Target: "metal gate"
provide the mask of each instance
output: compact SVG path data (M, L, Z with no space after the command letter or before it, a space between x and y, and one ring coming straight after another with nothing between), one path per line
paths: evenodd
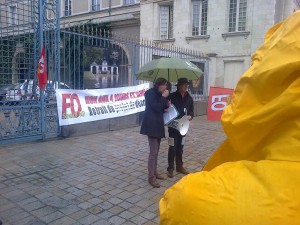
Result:
M45 92L40 92L37 86L37 77L36 73L37 65L42 45L47 46L47 55L49 80L56 79L59 75L59 36L60 32L59 25L59 0L44 1L40 0L22 1L0 0L0 57L1 61L0 68L0 83L1 87L0 100L0 144L16 143L21 141L42 139L59 135L59 127L57 121L56 105L48 101L44 98Z
M195 100L207 98L207 72L208 68L207 59L200 52L192 51L142 40L136 40L111 32L105 25L97 24L60 24L59 17L59 0L50 0L14 1L4 0L0 9L0 56L1 60L0 71L0 85L4 86L1 90L7 89L0 99L0 145L31 140L41 140L51 137L58 137L61 132L58 122L57 109L54 94L56 88L86 89L122 87L139 84L135 76L136 72L141 66L155 58L162 57L178 57L187 59L195 63L205 72L205 76L200 80L195 82L192 86L191 92ZM42 45L45 45L47 62L48 78L49 82L58 86L49 86L44 93L37 88L37 76L36 71Z

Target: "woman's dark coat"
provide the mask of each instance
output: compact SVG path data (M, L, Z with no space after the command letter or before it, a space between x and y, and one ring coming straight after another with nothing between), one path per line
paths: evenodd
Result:
M168 107L167 103L168 101L155 87L150 89L145 92L145 99L146 107L141 127L140 134L143 134L152 137L157 138L161 138L165 137L165 129L164 125L163 116L164 110Z

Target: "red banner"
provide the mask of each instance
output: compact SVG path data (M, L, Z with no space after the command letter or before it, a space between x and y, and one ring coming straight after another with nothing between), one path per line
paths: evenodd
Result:
M47 75L47 67L46 63L45 50L43 45L38 65L37 72L38 84L39 88L45 91L45 87L47 83L48 76Z
M207 119L210 120L220 120L224 109L229 104L234 90L233 89L216 87L210 87L208 106Z

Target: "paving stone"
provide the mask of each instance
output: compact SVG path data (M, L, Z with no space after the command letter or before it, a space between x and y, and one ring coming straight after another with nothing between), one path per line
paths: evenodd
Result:
M146 219L139 215L138 215L134 217L129 220L135 224L139 225L143 224L147 222L147 219Z
M64 217L64 214L58 211L56 211L50 214L48 214L40 218L40 220L41 220L47 223L48 225L51 222L61 218Z
M13 224L17 224L21 222L19 221L24 221L22 220L32 215L24 211L22 212L17 213L19 214L15 214L9 217L7 217L9 221ZM0 218L5 216L1 213L1 217Z
M147 211L144 211L141 213L139 215L149 220L154 219L156 216L157 215L151 212L146 210Z
M113 197L111 195L106 193L107 194L101 194L103 195L99 196L100 199L105 200L105 201L110 199L111 198Z
M70 205L61 209L59 209L59 211L66 215L68 215L81 210L81 208L80 208L76 205Z
M133 204L126 201L124 201L119 204L117 205L125 209L128 209L133 206Z
M93 204L88 202L85 202L81 203L77 206L83 209L87 209L93 206Z
M89 199L88 202L94 205L97 205L101 203L102 201L103 203L103 200L99 198L91 198L93 199Z
M88 225L93 223L100 219L101 218L97 216L92 214L87 215L86 217L82 218L77 222L79 222L85 225Z
M25 210L30 212L40 208L42 208L46 206L47 205L39 201L34 201L36 202L33 202L23 205L20 206L25 209Z
M43 202L48 205L58 208L63 208L69 205L70 203L70 202L64 199L59 197L53 196L54 197L50 197L46 199L43 199Z
M121 212L119 215L121 217L125 219L129 219L135 216L136 214L132 212L126 210L126 211Z
M99 214L104 211L104 209L98 206L95 206L90 208L89 207L88 211L93 214L95 215Z
M142 197L137 195L135 195L127 199L128 202L133 203L133 204L138 202L138 201L142 200Z
M108 211L103 211L105 212L100 213L98 216L102 218L107 220L114 215L112 213Z
M118 197L114 197L107 200L109 201L109 202L115 205L116 205L122 202L122 199L116 198Z
M47 225L47 223L35 218L34 218L27 223L25 224L28 225L30 224L31 225Z
M51 214L57 211L55 208L49 206L45 206L45 207L32 211L31 213L37 217L40 218L45 217L43 216Z
M135 205L145 209L149 207L149 206L153 204L153 202L147 199L143 199L140 201L135 203Z
M44 199L48 198L53 196L53 194L48 192L44 192L42 193L34 196L37 198L41 200Z
M137 206L134 206L128 209L128 210L136 214L139 214L145 210Z
M124 224L125 221L126 220L121 217L117 216L112 216L114 217L111 217L108 221L115 225L120 225Z
M124 211L124 208L123 208L119 206L114 206L108 210L110 212L115 215L119 215L120 213Z
M85 201L87 201L94 197L94 195L92 194L87 193L87 194L81 196L79 197Z
M102 219L99 220L92 224L93 225L113 225L111 223L106 220Z
M143 224L144 225L157 225L157 222L149 221L148 221Z
M48 224L51 225L75 225L73 224L77 222L73 219L68 217L63 217L61 218L56 220Z
M134 194L127 191L124 191L116 195L117 198L124 200L133 196Z
M99 204L100 207L106 210L111 209L109 208L113 207L113 204L109 202L105 201L106 202L101 202L103 203Z

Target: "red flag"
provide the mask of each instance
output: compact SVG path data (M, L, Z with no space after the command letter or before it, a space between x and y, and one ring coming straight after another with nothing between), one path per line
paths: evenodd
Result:
M48 76L47 75L47 67L46 63L45 50L43 45L38 65L37 72L38 84L39 88L45 91L45 87L47 83Z

